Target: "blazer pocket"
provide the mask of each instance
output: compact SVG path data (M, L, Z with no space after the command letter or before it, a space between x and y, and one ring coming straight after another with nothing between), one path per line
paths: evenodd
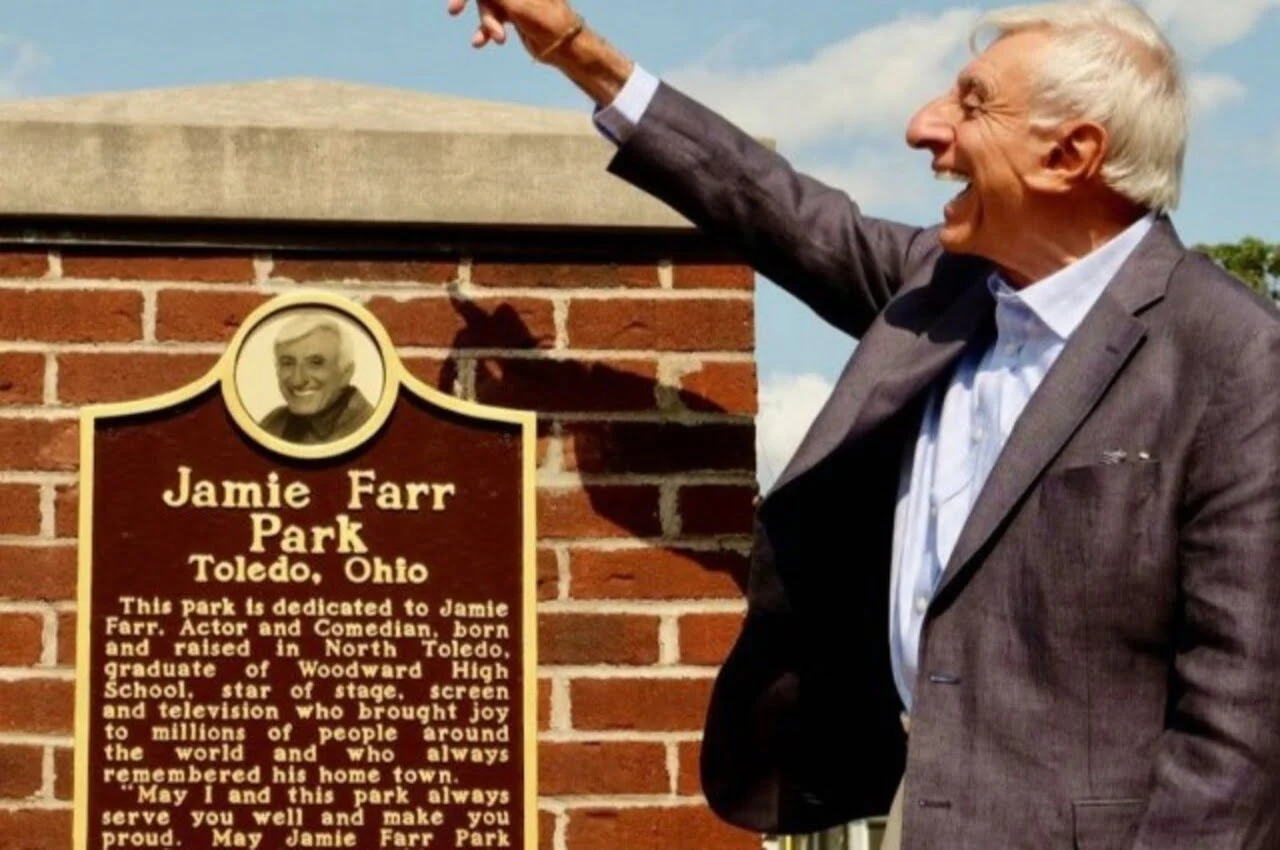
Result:
M1072 802L1074 841L1075 850L1130 850L1137 833L1140 818L1145 808L1146 802L1140 799L1092 799Z
M1047 542L1058 559L1079 565L1139 567L1146 559L1151 541L1153 516L1160 478L1160 463L1155 461L1100 464L1071 467L1047 473L1040 483L1039 496Z

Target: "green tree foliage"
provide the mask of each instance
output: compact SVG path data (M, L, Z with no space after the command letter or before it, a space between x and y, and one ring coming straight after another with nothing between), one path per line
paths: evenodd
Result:
M1251 236L1237 242L1195 246L1195 250L1204 252L1226 270L1235 275L1263 294L1280 299L1280 243L1273 243Z

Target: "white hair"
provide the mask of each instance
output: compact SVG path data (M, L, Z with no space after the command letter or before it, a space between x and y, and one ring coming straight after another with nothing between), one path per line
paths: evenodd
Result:
M1045 50L1033 84L1032 126L1048 130L1072 118L1098 122L1108 133L1107 155L1100 174L1107 185L1119 194L1149 210L1168 213L1179 201L1190 105L1175 52L1153 20L1142 9L1127 0L1066 0L1059 2L1003 8L984 14L973 31L969 44L976 54L981 34L994 31L994 39L1025 30L1046 30L1053 39Z
M339 321L331 312L320 310L305 310L292 317L281 326L274 343L276 349L321 330L331 332L337 337L338 343L337 359L339 368L345 368L354 362L354 354L352 340Z

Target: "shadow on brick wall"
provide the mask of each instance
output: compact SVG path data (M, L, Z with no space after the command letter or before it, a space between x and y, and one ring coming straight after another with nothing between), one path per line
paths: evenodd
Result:
M464 322L451 344L452 354L439 375L437 387L452 393L461 373L460 362L474 361L474 399L482 403L538 412L540 437L561 436L563 469L591 477L608 477L608 483L587 483L583 489L596 516L624 533L639 538L665 537L658 510L656 487L618 485L614 476L645 476L645 480L703 473L753 473L755 466L754 430L749 416L732 413L705 396L664 386L658 381L655 360L586 360L552 357L514 308L504 304L491 312L463 299L453 299L451 303ZM681 487L681 537L749 536L752 524L753 485L713 485ZM703 570L728 577L741 593L745 594L748 560L740 551L724 548L679 548L680 558L696 562ZM502 348L519 350L519 356L504 357L469 352L496 338L507 342ZM652 491L651 504L631 497L646 490Z

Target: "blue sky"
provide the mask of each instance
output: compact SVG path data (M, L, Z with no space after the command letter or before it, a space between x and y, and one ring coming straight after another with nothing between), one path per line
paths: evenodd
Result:
M646 0L642 2L577 1L590 24L647 67L723 109L754 132L774 137L797 164L849 190L870 213L930 224L955 186L932 182L926 154L908 151L901 140L906 118L920 102L947 84L964 61L968 27L979 11L999 3L951 4L935 0L904 2L820 0L784 4L775 0ZM516 46L475 52L468 44L471 21L448 18L444 0L164 0L5 0L0 5L0 96L31 97L308 76L547 106L587 108L577 90L547 69L537 68ZM1275 81L1280 78L1280 0L1145 0L1181 51L1197 102L1181 209L1173 218L1186 242L1230 240L1249 234L1280 240L1280 100ZM802 431L853 344L824 327L765 281L759 292L758 346L762 383L762 475L767 477Z

